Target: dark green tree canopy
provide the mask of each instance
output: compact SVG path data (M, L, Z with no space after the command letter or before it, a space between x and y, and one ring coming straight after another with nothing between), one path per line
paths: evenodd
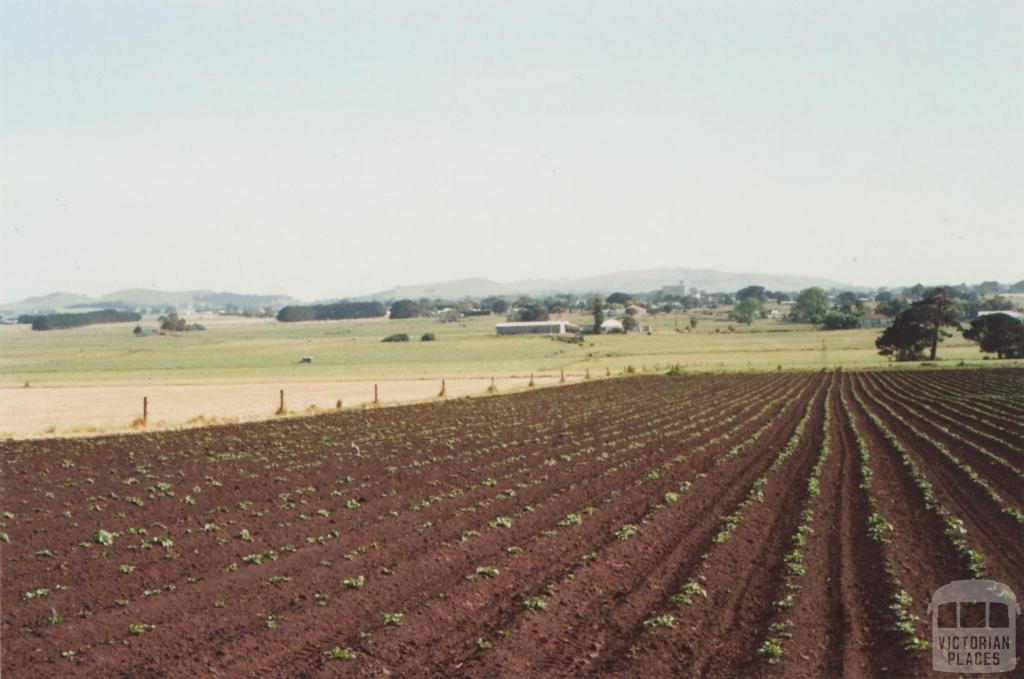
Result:
M875 341L881 355L895 355L898 360L915 360L921 357L925 349L930 347L930 360L936 359L938 343L944 338L951 335L942 328L949 326L960 328L958 317L959 313L955 304L947 298L945 288L932 289L924 299L913 303L908 309L898 315L890 327Z
M74 313L63 313L25 317L30 319L32 330L49 330L79 327L95 324L128 322L141 320L141 315L135 312L122 311L113 309L106 309L97 311ZM19 322L22 322L22 317L19 317Z
M628 293L620 292L616 292L608 296L607 301L608 304L626 304L633 298Z
M847 313L840 311L834 310L828 312L823 322L823 329L828 330L855 329L859 327L860 323L858 315L851 313Z
M735 298L738 303L750 298L756 299L760 303L764 303L767 299L765 286L752 285L743 288L736 293Z
M1000 313L984 314L972 321L969 328L963 332L965 338L979 343L980 351L987 353L995 353L999 359L1008 358L1024 358L1024 323L1006 314Z
M400 299L391 304L389 317L392 319L405 319L417 317L422 314L422 306L417 302L410 299Z
M930 343L930 334L927 327L904 313L899 315L889 327L884 330L881 336L877 338L875 343L880 355L893 357L898 361L923 360L924 352Z
M481 307L485 309L489 309L497 314L503 314L507 312L509 305L507 301L501 298L493 297L488 297L481 301Z
M277 320L283 322L291 322L317 320L330 320L379 317L384 316L386 309L380 302L336 302L334 303L313 305L309 306L293 305L282 307L277 314Z
M537 303L531 303L519 308L516 313L516 320L523 322L545 321L549 319L549 311L545 305Z
M858 295L850 291L846 291L839 294L836 300L835 310L847 315L854 314L860 314L863 310L863 305Z

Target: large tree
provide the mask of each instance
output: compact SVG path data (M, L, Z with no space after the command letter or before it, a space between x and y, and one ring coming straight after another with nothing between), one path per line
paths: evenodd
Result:
M593 304L594 334L601 333L601 327L605 319L603 309L603 300L599 297L595 297Z
M895 357L897 361L920 360L924 358L924 352L930 342L930 336L927 328L904 312L899 315L883 332L876 340L875 345L881 355Z
M994 313L981 316L971 322L970 328L962 332L965 338L979 343L980 351L988 353L996 353L999 359L1008 358L1024 358L1024 323L1011 316L1001 313Z
M795 320L818 324L822 323L829 310L829 299L824 290L818 287L811 287L801 291L798 295L791 314Z
M766 300L766 291L764 286L752 285L743 288L736 293L735 298L738 303L751 298L755 299L760 303L764 303Z
M876 346L882 355L896 355L899 360L913 360L919 358L925 349L930 348L930 360L935 360L939 341L951 335L943 330L948 326L959 327L957 306L948 299L944 288L935 288L923 299L914 303L907 309L898 315L891 326L876 341Z
M913 304L908 312L912 313L929 329L930 341L930 360L935 360L937 352L938 342L951 335L943 331L944 327L951 326L961 329L958 320L958 311L956 305L947 298L945 288L936 288L920 301Z
M749 297L737 303L729 313L729 318L737 322L749 325L752 324L756 314L760 308L760 303L756 297Z
M854 314L860 314L863 310L863 304L857 294L849 291L846 291L839 294L836 300L835 310L847 315Z

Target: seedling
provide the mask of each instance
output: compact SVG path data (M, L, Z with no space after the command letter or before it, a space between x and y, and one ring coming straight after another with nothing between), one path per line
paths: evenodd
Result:
M524 600L523 604L526 609L533 611L541 611L547 609L547 604L541 597L533 596L535 597L530 597Z
M773 665L778 664L785 653L782 646L782 640L776 637L772 637L764 641L761 646L757 649L757 653L768 658L768 662Z
M583 522L582 516L578 513L571 513L564 518L559 522L559 526L568 527L568 526L579 525Z
M347 578L343 580L343 585L351 589L359 589L363 587L366 580L364 575L358 575L353 577Z
M400 626L404 624L405 617L405 613L385 613L382 618L382 626Z
M657 628L677 628L679 623L676 617L670 614L665 614L650 618L644 621L643 625Z
M326 651L324 655L330 660L354 660L356 657L356 653L350 648L334 647L332 650Z
M624 524L615 534L616 538L620 540L627 540L632 538L638 533L639 529L636 525L630 524Z
M707 599L707 591L696 582L690 579L683 587L679 593L673 595L672 600L677 603L682 603L688 605L693 603L694 597L699 596Z

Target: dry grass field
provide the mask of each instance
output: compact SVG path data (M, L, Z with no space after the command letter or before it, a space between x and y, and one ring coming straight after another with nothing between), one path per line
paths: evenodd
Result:
M279 391L284 388L289 413L334 409L340 399L346 408L372 405L376 383L383 405L435 399L445 379L448 398L486 394L493 378L500 393L527 387L532 374L538 386L557 383L563 370L568 381L634 372L662 372L675 363L691 372L807 370L838 367L863 368L892 366L872 346L878 331L868 329L826 332L808 326L765 320L748 327L730 323L722 315L695 314L699 325L688 331L690 314L649 316L640 322L653 328L652 334L590 336L580 345L540 336L497 337L493 329L497 316L470 318L461 323L443 324L434 319L336 321L283 324L273 320L230 317L197 317L207 331L137 338L132 333L133 324L114 324L36 333L23 326L0 326L0 438L81 435L129 430L141 415L143 396L149 396L148 429L167 428L223 421L246 421L273 416L279 405ZM942 344L940 365L993 365L958 335ZM381 343L382 337L397 332L409 333L409 343ZM589 317L572 315L568 319L585 326ZM418 341L427 331L436 334L435 342ZM312 365L298 362L305 354L314 357Z

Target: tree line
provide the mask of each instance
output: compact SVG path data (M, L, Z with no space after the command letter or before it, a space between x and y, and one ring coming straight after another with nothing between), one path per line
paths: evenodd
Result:
M386 308L381 302L338 302L326 304L308 305L290 305L281 308L277 315L277 320L283 322L292 322L318 320L334 320L383 317L386 313Z
M32 330L42 331L47 330L63 329L86 326L94 324L129 322L141 320L141 315L132 311L123 311L112 309L105 309L89 312L52 314L35 316L25 316L19 317L19 323L31 323Z

